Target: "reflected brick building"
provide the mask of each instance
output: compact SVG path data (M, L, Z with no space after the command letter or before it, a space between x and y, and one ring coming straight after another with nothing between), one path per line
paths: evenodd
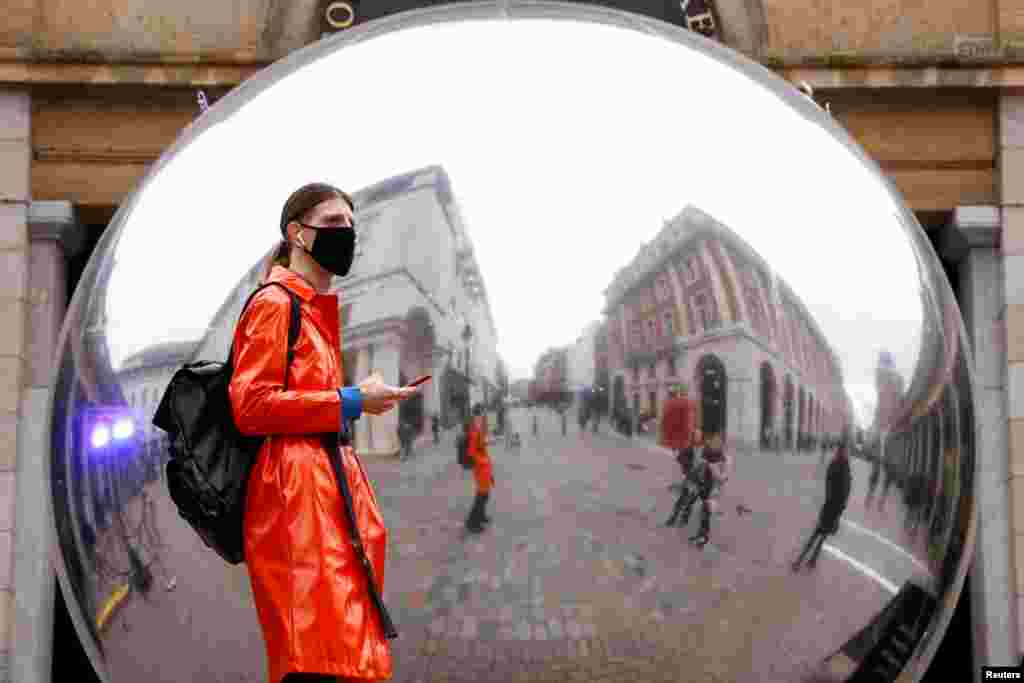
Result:
M569 347L559 347L547 351L540 357L535 365L531 400L549 400L569 390Z
M605 293L606 337L595 365L605 363L611 383L613 409L642 417L656 416L671 384L689 383L691 397L698 398L699 422L705 432L723 431L732 445L750 448L772 444L788 447L808 444L824 435L837 435L850 420L851 405L844 388L840 365L827 340L801 301L744 240L707 214L690 205L668 223L615 278Z
M879 362L876 371L876 386L878 393L878 399L873 428L879 434L888 432L895 424L905 388L903 376L897 372L892 354L886 350L879 353Z

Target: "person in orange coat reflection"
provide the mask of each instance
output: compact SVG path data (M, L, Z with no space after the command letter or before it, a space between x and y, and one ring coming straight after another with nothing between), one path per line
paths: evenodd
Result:
M468 531L479 534L491 520L486 514L486 507L494 481L492 465L487 446L487 419L482 406L478 404L474 407L473 414L465 426L467 438L467 452L473 463L474 476L477 490L471 510L465 524Z
M696 425L696 402L688 398L688 387L684 384L673 386L670 390L669 397L664 404L662 412L662 420L659 438L660 445L673 451L682 470L684 486L673 508L673 512L666 522L666 526L674 525L685 507L687 496L685 482L689 475L693 457L693 449L696 445L695 441Z
M368 588L366 573L353 548L342 498L327 450L332 441L322 436L340 434L363 412L378 415L391 411L398 402L414 396L417 389L387 387L376 374L356 387L343 387L338 295L327 293L332 277L347 274L354 255L353 202L345 192L325 184L311 184L297 190L286 202L280 223L283 239L265 280L283 285L299 298L301 325L288 378L288 390L284 390L290 298L280 287L267 287L252 299L235 329L230 400L237 427L242 434L266 436L248 481L243 529L245 558L267 651L269 682L384 680L393 676L391 652ZM383 588L387 534L371 483L351 446L335 446L350 487L355 519L380 592Z

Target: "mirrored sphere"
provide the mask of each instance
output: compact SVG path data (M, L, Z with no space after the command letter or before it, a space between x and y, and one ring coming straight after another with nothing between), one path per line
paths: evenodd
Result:
M261 681L316 649L350 641L343 610L268 659L265 628L309 630L309 611L264 609L266 589L245 564L225 564L179 516L167 490L168 440L150 421L171 377L185 362L226 359L243 303L267 272L281 242L280 211L293 190L315 180L343 187L355 200L356 253L352 270L328 283L337 330L306 314L295 353L337 367L346 387L377 371L392 386L431 374L416 397L381 415L364 414L355 422L354 445L387 529L384 598L401 634L389 644L394 681L843 681L866 669L920 678L945 629L962 586L973 540L974 423L969 354L959 310L934 251L879 169L819 105L761 67L691 33L614 12L541 2L512 3L500 11L476 3L402 15L360 27L295 54L231 93L199 118L154 168L108 228L72 300L59 349L60 371L53 397L51 484L62 588L95 667L107 682ZM457 463L456 440L474 406L482 406L494 482L479 526L476 474ZM311 572L329 581L332 568L315 562L272 569L296 593ZM266 463L286 500L303 482ZM322 515L343 535L339 499L325 494ZM317 357L313 340L338 337L341 355ZM293 535L294 550L316 558L316 537ZM298 379L297 397L318 390ZM311 257L295 250L294 272Z

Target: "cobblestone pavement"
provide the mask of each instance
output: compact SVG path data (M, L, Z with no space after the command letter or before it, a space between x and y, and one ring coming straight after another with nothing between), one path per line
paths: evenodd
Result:
M891 598L891 590L842 557L855 557L905 572L897 552L867 536L841 532L831 544L844 553L823 552L816 571L793 574L788 568L815 522L823 493L823 469L816 456L764 454L743 455L722 498L723 513L713 521L712 542L702 550L686 542L696 527L696 513L689 531L662 527L675 495L667 485L678 477L678 465L657 447L608 434L581 433L572 420L564 437L557 416L541 413L540 435L532 436L525 413L511 418L523 436L522 449L508 452L502 444L491 445L497 483L491 499L492 526L481 535L467 536L462 526L473 497L473 478L457 465L450 433L441 446L421 445L412 461L367 462L391 533L385 598L395 613L401 636L394 643L397 681L682 681L763 682L804 680ZM887 576L896 585L909 576Z

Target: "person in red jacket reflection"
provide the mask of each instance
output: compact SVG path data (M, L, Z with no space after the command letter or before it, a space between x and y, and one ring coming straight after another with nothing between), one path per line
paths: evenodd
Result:
M696 429L696 403L688 397L688 386L684 384L673 386L670 390L669 397L664 404L662 412L662 420L659 438L659 445L672 450L682 470L683 486L670 517L666 522L666 526L673 526L679 518L684 526L688 521L687 490L686 481L690 474L694 453ZM683 515L684 507L687 513Z
M343 377L338 296L327 293L332 277L347 274L354 255L353 201L345 192L326 184L310 184L299 189L286 201L281 218L282 243L264 281L281 284L300 298L300 330L289 372L288 390L283 390L291 298L278 287L267 287L255 296L240 319L234 334L233 375L229 391L235 421L242 434L266 436L248 482L244 523L244 547L256 608L267 648L269 682L387 680L393 673L390 649L368 589L366 574L352 545L341 494L328 453L331 441L322 437L341 433L364 412L378 416L393 409L398 402L412 397L418 390L388 386L375 374L356 387L341 387ZM371 483L351 446L336 446L351 490L355 520L381 594L383 587L387 533Z
M474 409L472 415L465 426L467 441L467 452L473 464L474 475L477 490L471 510L465 524L467 530L473 533L480 533L491 520L486 513L486 507L494 481L492 465L487 446L487 419L483 407L478 404Z

